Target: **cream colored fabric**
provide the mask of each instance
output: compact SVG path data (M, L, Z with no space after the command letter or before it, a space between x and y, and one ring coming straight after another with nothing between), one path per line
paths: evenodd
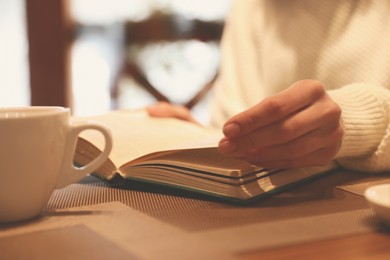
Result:
M337 156L339 163L351 169L374 172L390 170L390 161L386 156L390 155L389 124L389 111L390 91L385 88L390 88L390 1L360 0L329 0L325 1L307 0L239 0L234 3L232 11L227 21L222 43L222 56L220 76L216 83L212 105L212 125L219 127L230 117L257 103L266 97L276 94L298 80L311 78L323 82L332 98L342 107L342 121L346 131L341 148Z

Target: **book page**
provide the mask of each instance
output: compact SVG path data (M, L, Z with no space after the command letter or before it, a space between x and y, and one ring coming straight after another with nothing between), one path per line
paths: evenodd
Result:
M85 117L76 117L72 120L88 120L97 121L105 124L111 129L113 137L113 149L110 155L110 159L118 168L125 163L152 152L176 149L208 147L215 147L222 136L222 133L202 126L176 119L170 118L156 118L150 117L145 110L138 110L136 111L115 111L101 115ZM79 135L93 144L101 150L104 146L104 140L102 136L98 131L92 130L86 130Z

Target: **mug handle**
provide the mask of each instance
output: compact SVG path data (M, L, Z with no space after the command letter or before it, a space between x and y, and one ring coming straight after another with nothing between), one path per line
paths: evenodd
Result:
M94 172L96 170L107 160L113 144L111 132L106 126L97 122L87 121L82 122L75 122L71 124L68 130L67 143L65 150L65 156L59 178L57 182L56 188L61 188L70 184L77 182L83 178L87 175ZM73 163L74 154L76 150L76 146L78 137L81 132L88 129L93 129L99 131L103 134L105 141L105 145L104 149L100 155L86 165L81 167L75 167Z

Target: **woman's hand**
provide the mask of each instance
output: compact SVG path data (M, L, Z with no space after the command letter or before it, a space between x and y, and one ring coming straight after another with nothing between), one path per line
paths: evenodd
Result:
M159 102L155 104L147 107L146 109L149 115L153 117L168 117L175 118L194 123L199 124L195 118L191 115L190 111L186 107L178 105L171 104L167 102Z
M341 115L341 109L328 95L324 87L320 82L313 80L303 80L295 83L285 91L264 100L255 106L231 118L224 126L223 130L225 137L219 142L219 148L222 153L227 153L244 159L259 166L271 168L291 168L321 165L326 164L333 160L340 147L344 132L340 121Z

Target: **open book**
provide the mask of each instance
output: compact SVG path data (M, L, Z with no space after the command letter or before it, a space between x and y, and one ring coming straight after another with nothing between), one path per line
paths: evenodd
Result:
M116 111L101 115L86 117L88 119L102 122L111 128L113 136L113 149L108 160L94 175L114 185L118 184L118 180L129 182L133 180L163 185L175 188L193 191L234 202L249 202L261 197L270 195L282 190L294 184L311 179L335 167L330 166L288 170L271 170L255 166L241 160L219 153L216 147L222 135L219 131L206 128L192 123L170 118L151 118L143 111ZM104 140L97 131L88 130L81 133L76 149L75 162L79 165L84 165L97 156L104 145Z

